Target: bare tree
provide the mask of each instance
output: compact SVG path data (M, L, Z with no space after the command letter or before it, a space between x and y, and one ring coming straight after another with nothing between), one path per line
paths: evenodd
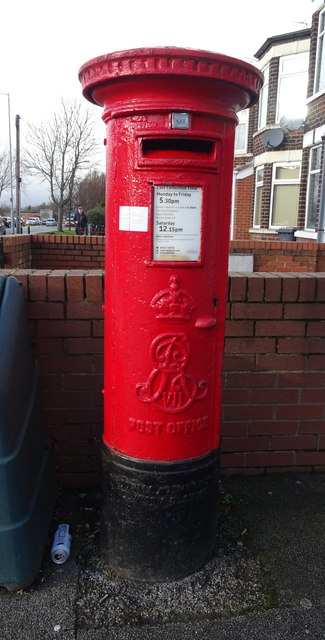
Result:
M105 173L94 170L86 174L84 178L77 183L74 195L74 202L76 206L81 206L86 211L93 208L99 204L103 204L105 200Z
M30 173L41 176L42 180L49 184L51 201L58 207L58 231L62 230L63 211L66 206L70 206L77 179L83 172L96 165L94 160L97 143L93 134L94 126L94 121L88 110L77 101L67 102L61 99L61 109L55 113L51 119L38 125L29 125L27 140L28 145L24 158L24 165Z
M0 199L3 192L9 187L11 183L10 168L10 161L8 152L5 150L0 151Z

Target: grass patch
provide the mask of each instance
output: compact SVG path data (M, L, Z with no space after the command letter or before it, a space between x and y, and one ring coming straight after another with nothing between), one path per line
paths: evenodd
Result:
M48 234L57 236L68 235L76 235L76 234L74 229L69 230L68 228L68 230L58 231L54 231L48 232Z

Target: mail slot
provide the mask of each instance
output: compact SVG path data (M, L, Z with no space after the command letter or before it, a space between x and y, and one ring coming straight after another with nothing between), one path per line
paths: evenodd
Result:
M166 138L154 138L144 139L142 142L142 153L143 157L155 158L182 159L195 159L200 160L204 157L212 157L215 149L215 141L186 138Z
M214 53L174 48L156 48L118 52L91 60L82 67L79 75L85 98L104 108L103 115L107 130L105 301L103 480L102 548L108 563L123 575L144 580L164 580L182 577L200 568L212 554L215 547L218 516L216 509L221 395L221 376L225 315L231 192L236 112L256 103L262 81L261 73L247 63Z

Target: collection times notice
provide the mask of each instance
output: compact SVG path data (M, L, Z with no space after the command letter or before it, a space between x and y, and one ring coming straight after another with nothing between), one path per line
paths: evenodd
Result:
M153 238L154 260L165 261L199 261L201 252L201 229L202 207L202 187L186 186L168 186L154 186L154 213Z

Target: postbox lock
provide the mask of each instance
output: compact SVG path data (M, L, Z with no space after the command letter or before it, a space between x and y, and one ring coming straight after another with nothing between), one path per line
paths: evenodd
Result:
M185 112L181 113L177 112L173 112L171 115L172 119L171 120L172 124L171 125L173 129L189 129L190 127L190 114Z

